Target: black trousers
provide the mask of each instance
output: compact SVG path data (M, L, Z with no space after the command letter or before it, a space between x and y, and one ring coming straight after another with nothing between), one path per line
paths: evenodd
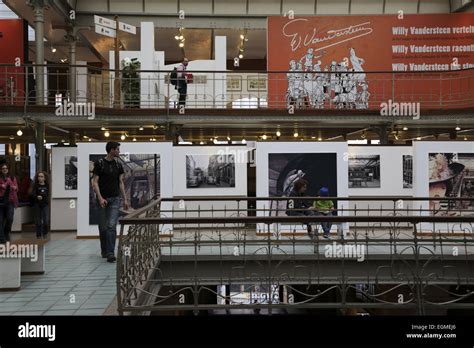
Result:
M179 101L178 105L183 105L184 107L186 103L187 91L187 84L185 83L181 83L178 89L179 97Z

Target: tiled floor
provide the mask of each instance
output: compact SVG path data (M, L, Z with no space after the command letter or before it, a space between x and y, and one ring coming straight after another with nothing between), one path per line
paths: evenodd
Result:
M22 275L20 291L0 292L0 315L102 315L115 299L116 291L116 265L108 263L100 257L99 240L74 240L75 234L56 233L52 235L52 239L46 246L46 273L42 275Z

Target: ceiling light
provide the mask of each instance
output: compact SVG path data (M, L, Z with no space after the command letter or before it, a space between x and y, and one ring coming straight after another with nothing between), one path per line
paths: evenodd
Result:
M468 140L466 136L465 135L464 139L466 142Z
M52 53L55 53L57 51L56 48L52 47L51 49Z
M89 138L88 141L91 142L92 140L93 139Z
M265 133L263 136L262 134L262 139L265 140L267 140L267 136Z
M106 130L105 127L101 127L101 130L104 131Z
M199 144L201 145L204 145L204 142L202 141L201 140Z
M143 125L142 127L141 125L139 128L140 131L143 131L144 129Z
M279 131L277 131L276 134L277 137L280 137L281 136L281 132Z
M240 36L241 39L244 39L245 37L242 33Z
M215 144L217 144L217 142L218 142L216 138L213 140L214 145Z
M182 47L180 48L184 47L184 43L182 42L180 42L179 45L179 47Z
M461 129L458 125L455 129L456 131L460 131Z
M361 135L361 138L364 139L366 138L366 135L364 130Z
M416 140L420 141L421 139L421 137L417 137Z
M320 137L318 137L318 141L322 141L322 138Z
M408 129L408 127L403 127L403 131L407 131Z
M46 139L45 140L44 138L43 143L46 144Z
M399 139L398 135L396 135L394 136L396 140L400 140Z
M239 56L239 59L243 59L244 55L243 54L239 54L238 58Z
M23 134L22 130L20 128L17 132L18 137L19 136L22 136Z
M179 40L183 40L184 38L183 34L182 36L181 34L179 37Z
M311 139L315 139L316 137L315 136L311 136Z
M110 135L111 134L107 131L105 131L104 134L105 137L109 137Z
M175 40L179 40L179 36L177 35L173 38L175 38Z
M246 140L244 137L241 141L242 144L246 144Z
M153 141L153 138L148 139L151 141Z
M9 138L10 140L14 140L14 136L12 134Z
M231 139L229 135L227 138L228 141L231 141Z
M124 138L126 138L124 134L122 134L120 138L122 141L126 139Z
M298 132L294 132L293 136L296 138L299 136Z
M134 142L136 142L137 141L135 137L131 140Z

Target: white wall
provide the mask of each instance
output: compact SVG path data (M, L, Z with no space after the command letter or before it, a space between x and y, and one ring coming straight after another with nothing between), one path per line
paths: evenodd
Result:
M53 198L77 198L77 190L65 190L65 157L70 156L77 156L77 147L52 147L52 162L51 166L52 168L51 185L52 189L51 196Z
M92 236L99 236L98 225L89 225L89 154L105 154L105 143L80 143L78 146L78 202L77 237ZM172 165L173 161L172 154L172 143L167 143L154 142L150 143L123 143L120 149L122 154L127 152L138 154L160 154L160 195L163 199L172 197ZM164 204L161 208L170 210L172 204ZM118 223L117 228L118 234L121 228Z
M380 188L349 188L348 190L349 196L413 196L413 189L403 188L403 174L402 155L412 155L413 151L411 146L349 146L348 151L349 157L357 155L380 155Z

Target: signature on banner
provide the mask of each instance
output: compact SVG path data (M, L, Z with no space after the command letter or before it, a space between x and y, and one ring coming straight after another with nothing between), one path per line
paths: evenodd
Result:
M370 26L370 22L366 22L339 29L329 30L321 35L317 35L317 29L315 26L312 31L304 35L304 36L297 32L292 32L291 27L297 22L304 21L308 21L308 19L302 18L294 19L285 24L282 30L283 35L287 37L291 37L291 41L290 45L293 52L303 46L304 47L321 43L327 43L327 45L319 47L314 50L322 50L329 47L334 46L353 39L367 35L373 32L373 30ZM330 41L336 39L337 40L332 42Z

